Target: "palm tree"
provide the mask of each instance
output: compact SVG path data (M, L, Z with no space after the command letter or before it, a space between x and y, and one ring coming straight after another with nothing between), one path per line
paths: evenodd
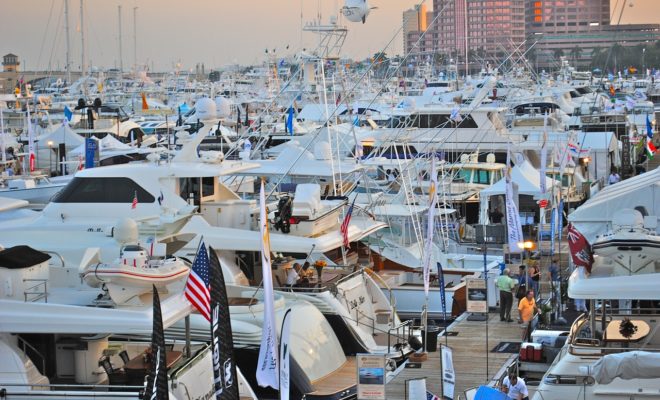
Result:
M575 65L578 61L583 51L578 44L577 44L571 51L570 53Z
M592 69L597 67L602 68L604 67L604 63L601 59L603 56L603 48L599 47L594 47L591 52L590 56L591 60L591 67Z
M564 56L564 51L565 50L557 48L559 49L555 49L553 55L554 53L554 58L558 61L560 58Z

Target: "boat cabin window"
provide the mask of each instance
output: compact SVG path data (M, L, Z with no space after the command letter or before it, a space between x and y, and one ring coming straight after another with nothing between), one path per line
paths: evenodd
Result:
M490 171L484 170L475 170L474 178L473 183L478 184L491 184L490 177Z
M457 171L453 180L455 182L461 182L470 183L471 181L472 170L468 169L461 169Z
M75 177L52 201L56 203L132 203L134 198L137 197L138 203L152 203L156 200L152 195L132 180L124 177L90 178Z
M202 198L215 195L215 177L206 177L198 178L192 177L190 178L183 178L179 179L179 191L180 197L187 201L192 195L195 205L200 205L200 194Z

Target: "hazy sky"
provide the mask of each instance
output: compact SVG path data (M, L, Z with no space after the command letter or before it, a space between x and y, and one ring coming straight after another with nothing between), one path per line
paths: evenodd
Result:
M312 34L304 33L301 40L301 11L304 21L313 20L318 13L319 5L324 22L331 15L335 15L343 0L85 0L85 14L87 59L97 66L118 66L119 53L118 36L118 5L122 6L124 69L133 64L133 8L137 6L137 57L139 63L153 65L156 70L170 70L179 62L184 70L203 62L209 68L238 62L243 64L258 63L264 60L264 48L277 48L280 57L292 54L302 48L313 48L316 40ZM24 70L63 68L65 58L63 0L0 0L0 54L13 53L19 55ZM422 0L370 0L370 5L379 7L372 12L366 24L350 23L344 50L345 56L361 58L378 52L392 39L402 23L402 11L418 3ZM635 6L626 8L621 23L660 23L660 0L629 0ZM75 68L80 69L80 0L69 0L71 28L71 56ZM401 53L402 39L399 33L387 50L388 54ZM624 0L611 0L613 6ZM425 0L430 9L433 0Z

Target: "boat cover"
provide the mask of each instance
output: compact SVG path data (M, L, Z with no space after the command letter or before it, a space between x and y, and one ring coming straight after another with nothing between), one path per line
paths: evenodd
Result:
M0 267L11 269L18 269L30 267L40 264L50 259L52 257L45 253L36 250L28 246L21 245L8 248L4 250L0 251Z
M610 384L615 378L619 378L627 380L632 379L660 379L660 354L641 351L633 351L624 353L607 355L600 359L593 367L593 376L596 381L601 384Z
M477 391L475 395L474 400L506 400L508 395L492 387L484 386L480 386Z

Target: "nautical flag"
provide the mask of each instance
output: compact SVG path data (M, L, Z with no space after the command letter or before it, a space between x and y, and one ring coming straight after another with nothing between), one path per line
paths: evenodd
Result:
M185 296L194 308L209 321L211 320L210 315L210 296L209 287L210 283L209 268L209 259L205 244L201 240L199 249L193 262L192 267L187 280L185 288Z
M653 137L653 130L651 122L648 115L646 117L646 125L647 137L650 139L654 138Z
M290 383L291 379L290 372L290 350L289 343L290 339L291 309L288 309L285 313L282 323L280 343L279 347L280 365L280 400L289 400L290 390Z
M293 107L289 107L288 112L288 114L285 129L290 135L294 135L294 123L293 125L294 119L294 111Z
M343 240L343 246L347 249L350 245L350 243L348 234L348 230L353 211L355 202L357 195L353 201L347 212L341 225L340 230Z
M230 320L230 315L226 289L222 269L216 252L210 247L210 284L211 288L210 295L211 320L212 358L214 377L214 391L216 400L239 400L239 395L237 373L233 350L233 337Z
M584 267L589 272L591 272L591 267L593 260L589 244L585 237L577 230L573 224L569 224L567 230L567 236L569 248L574 265Z
M146 96L144 92L141 93L142 103L142 110L148 110L149 108L146 98Z
M431 173L429 191L429 206L427 220L427 233L423 256L423 275L425 296L428 296L430 281L430 270L434 251L433 240L435 224L435 212L437 201L437 188L438 184L437 179L437 174L435 164L435 156L430 158L431 166Z
M645 152L646 150L647 156L650 160L651 159L653 158L655 153L656 153L657 149L654 145L651 138L647 138L646 141Z
M133 199L132 201L131 208L134 209L137 207L138 203L137 190L136 192L135 190Z
M64 109L64 115L66 119L70 122L72 120L73 114L72 110L67 106L65 106Z
M264 183L262 179L260 193L260 230L262 238L262 267L264 307L264 318L262 330L261 346L260 346L256 376L258 385L262 387L266 387L270 386L274 389L279 389L279 364L277 340L277 335L275 323L274 298L270 252L270 245L268 225L268 215L266 209L266 204L264 187Z
M150 356L151 358L151 367L145 381L145 389L141 400L168 400L169 396L166 365L166 351L163 327L161 308L158 292L154 284L152 287L153 299L153 320L152 339Z

